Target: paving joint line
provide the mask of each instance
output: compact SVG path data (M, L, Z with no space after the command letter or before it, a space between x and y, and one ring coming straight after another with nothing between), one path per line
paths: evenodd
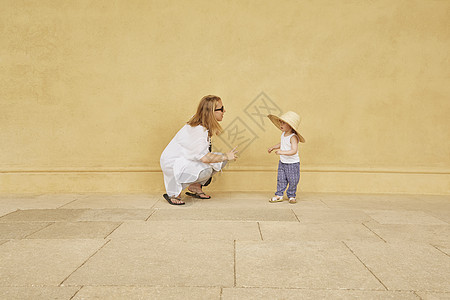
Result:
M81 290L84 286L82 285L75 293L69 300L72 300Z
M300 223L300 220L297 215L294 211L293 209L290 209L296 218L299 223Z
M383 290L370 288L366 289L350 288L325 288L303 287L289 287L269 286L241 286L235 288L240 289L260 289L264 288L278 290L301 290L324 291L354 291L367 292L365 291L374 292L379 292L402 293L407 292L410 293L414 293L418 291L410 290L389 290L385 291ZM448 293L450 292L436 291L428 291L428 290L425 292L440 293ZM224 287L227 288L234 288L232 287ZM192 287L196 287L194 286L189 286Z
M82 287L116 287L139 288L181 288L179 287L186 288L218 288L216 289L225 288L233 288L233 286L227 286L217 285L219 286L211 285L181 285L183 286L177 285L162 285L156 284L156 285L134 284L83 284ZM16 287L47 287L50 285L37 285L31 284L33 285L19 286L13 286ZM79 287L80 285L75 284L71 285L70 284L65 286L66 287ZM4 287L5 286L0 286L0 287ZM53 284L52 287L54 287Z
M158 199L156 202L155 200L155 203L149 208L152 209L162 200Z
M105 239L109 236L121 226L124 222L122 222L108 234L103 238Z
M17 210L8 213L0 217L0 223L2 220L1 219L11 214L21 210L22 209L15 209Z
M55 224L57 222L50 222L50 223L45 226L46 227L41 228L36 231L29 234L23 237L22 239L26 239L30 236L43 230Z
M425 210L425 212L429 214L433 217L437 219L446 223L448 224L446 225L450 225L450 222L448 222L439 216L434 213L433 211L429 210Z
M236 272L236 240L234 240L234 267L233 265L234 271L234 282L233 287L236 287L237 283Z
M154 209L150 215L145 219L145 222L147 222L150 218L156 211L156 209Z
M321 199L318 200L323 203L328 209L330 209L329 205L326 203Z
M257 222L260 235L262 241L264 241L262 233L260 226L260 222Z
M303 287L283 287L275 286L271 287L265 286L242 286L238 287L226 286L197 285L185 285L180 287L192 288L216 288L220 289L222 294L224 288L231 289L259 289L264 288L278 290L301 290L324 291L340 291L379 292L402 293L406 292L414 294L421 291L409 290L397 289L384 291L377 289L370 288L366 289L348 288L325 288ZM76 293L78 293L82 289L86 287L114 287L149 288L168 288L176 288L181 286L177 285L154 285L132 284L122 284L118 285L108 284L90 284L86 285L67 285L67 287L81 287ZM42 284L36 285L35 283L30 285L15 285L11 286L7 285L0 287L47 287L50 285ZM436 290L427 290L426 292L444 294L450 294L449 292ZM419 295L416 296L422 299Z
M445 255L450 257L450 255L446 253L437 247L437 246L430 244L430 245L440 252L444 254Z
M342 242L350 251L364 266L382 285L386 290L386 291L390 291L389 290L383 282L375 275L371 269L367 267L367 266L354 252L343 240Z
M370 228L363 222L362 225L365 227L379 238L384 242L387 243L387 241L385 240Z
M90 256L78 267L65 278L58 286L63 286L64 282L78 270L83 266L94 256L110 242L112 240L108 240L108 241L98 249Z
M417 291L413 291L413 294L417 296L420 300L423 300L423 298L419 296L416 292Z
M68 205L74 202L79 200L80 199L75 199L58 207L55 209L60 209L67 205Z

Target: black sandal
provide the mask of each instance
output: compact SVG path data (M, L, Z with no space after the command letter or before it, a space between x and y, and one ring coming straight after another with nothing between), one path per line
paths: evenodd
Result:
M175 197L169 197L168 194L163 194L163 197L167 200L169 204L174 205L182 205L186 204L184 202L178 203L172 202L172 199L174 198L178 200L182 200L179 198Z
M211 197L212 196L204 197L199 196L202 195L208 196L203 192L198 193L190 192L186 192L186 195L197 198L202 199L210 199Z

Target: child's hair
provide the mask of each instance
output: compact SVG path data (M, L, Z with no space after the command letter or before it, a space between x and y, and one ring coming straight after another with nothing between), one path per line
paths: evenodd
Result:
M196 126L201 125L206 128L209 132L209 136L218 135L222 132L222 128L216 119L214 115L214 111L216 108L217 103L220 99L220 97L212 95L207 95L202 98L198 106L197 111L193 117L186 123L192 126Z

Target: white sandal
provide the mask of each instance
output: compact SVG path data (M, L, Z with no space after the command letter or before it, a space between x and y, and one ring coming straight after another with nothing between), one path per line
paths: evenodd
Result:
M289 203L293 204L297 203L297 202L296 198L292 197L290 198L289 199Z
M282 202L284 200L283 197L284 196L275 196L273 197L268 201L272 203L278 202Z

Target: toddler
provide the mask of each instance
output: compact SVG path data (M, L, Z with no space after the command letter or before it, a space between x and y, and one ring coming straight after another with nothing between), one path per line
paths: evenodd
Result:
M286 194L289 199L289 203L293 204L296 203L296 193L297 187L300 177L300 162L298 152L298 143L300 142L304 143L305 140L297 131L300 124L300 119L299 115L292 111L288 111L280 117L273 115L268 115L268 118L282 131L281 138L281 142L269 148L267 153L271 153L274 149L276 154L280 156L277 178L277 190L274 197L269 200L271 203L283 201L284 192L287 188Z

